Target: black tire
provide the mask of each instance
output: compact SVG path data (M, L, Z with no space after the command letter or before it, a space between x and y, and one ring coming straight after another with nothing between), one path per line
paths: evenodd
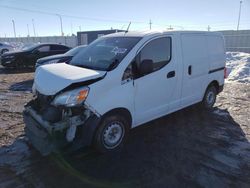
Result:
M215 86L214 85L210 85L207 89L204 96L202 103L201 102L202 107L206 109L207 110L211 110L216 101L217 91Z
M102 153L106 153L120 151L125 142L126 139L129 131L129 125L127 121L123 116L117 114L115 115L109 115L105 117L104 118L101 122L95 134L94 139L94 146L96 150ZM111 142L110 143L113 138L114 140L113 146ZM119 131L122 131L120 136ZM112 131L117 131L115 132Z
M9 51L8 49L3 49L1 52L1 54L3 54Z

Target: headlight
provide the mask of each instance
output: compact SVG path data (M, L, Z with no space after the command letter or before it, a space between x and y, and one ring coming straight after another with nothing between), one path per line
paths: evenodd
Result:
M82 88L81 88L65 92L56 96L52 103L52 105L57 106L61 106L71 107L80 105L85 101L87 97L89 92L89 88L88 87L84 87Z

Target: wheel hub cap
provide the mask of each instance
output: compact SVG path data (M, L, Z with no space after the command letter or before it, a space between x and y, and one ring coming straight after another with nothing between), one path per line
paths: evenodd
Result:
M214 100L215 97L213 92L209 92L207 95L207 102L209 105L213 104Z
M114 148L119 145L122 140L122 139L124 135L124 129L121 123L119 122L114 122L110 124L109 124L104 131L103 135L103 139L105 147L108 148Z

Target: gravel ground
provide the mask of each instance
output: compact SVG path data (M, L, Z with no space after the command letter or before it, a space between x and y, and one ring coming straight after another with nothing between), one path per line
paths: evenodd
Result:
M23 105L32 98L31 89L33 74L27 70L22 72L6 71L0 67L0 187L37 187L41 188L60 187L221 187L250 187L250 112L250 85L234 82L226 82L224 91L218 96L214 110L210 112L204 112L193 106L151 122L132 130L123 151L112 155L101 155L88 148L70 155L54 154L48 157L43 157L30 146L24 134L22 116Z

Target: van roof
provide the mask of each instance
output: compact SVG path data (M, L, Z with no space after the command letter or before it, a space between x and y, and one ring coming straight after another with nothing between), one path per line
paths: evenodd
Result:
M222 34L218 32L202 31L196 31L176 30L166 30L162 31L158 30L148 30L146 31L135 31L123 32L119 32L107 35L104 36L109 37L139 37L152 36L166 34L186 33L203 34L207 34L211 35L213 34L222 35Z

